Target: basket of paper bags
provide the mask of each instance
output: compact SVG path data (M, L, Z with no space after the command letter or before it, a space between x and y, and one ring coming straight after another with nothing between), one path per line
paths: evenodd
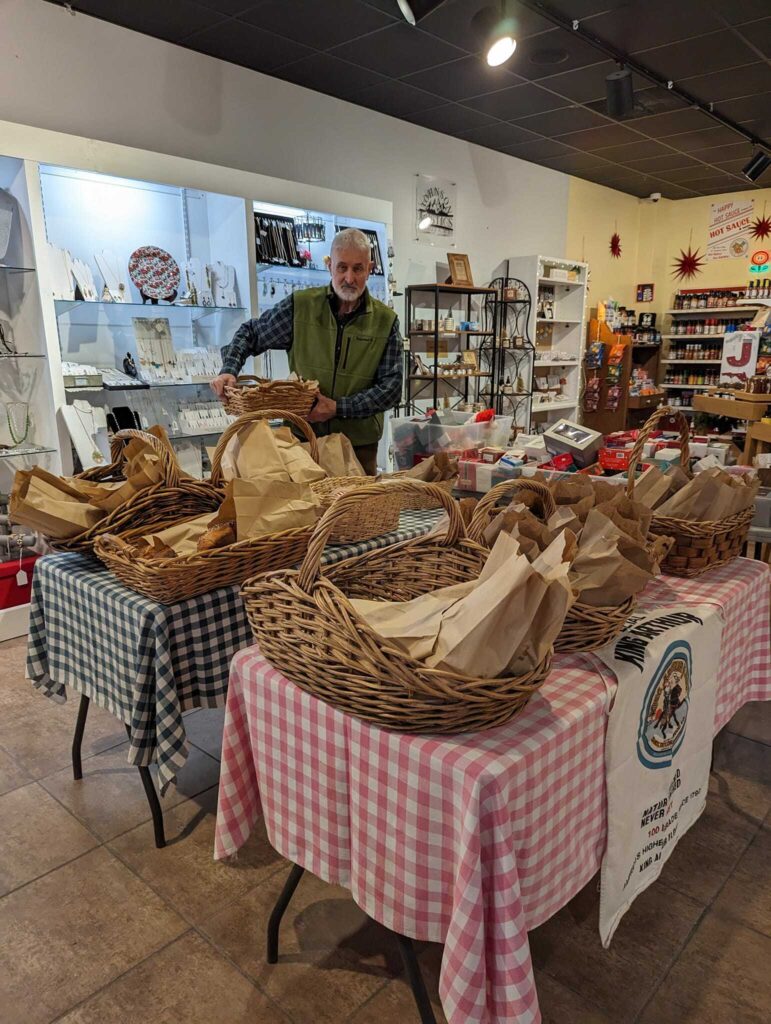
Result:
M664 407L654 412L640 432L630 455L627 486L627 494L652 509L651 533L661 536L671 536L675 542L661 565L662 572L683 577L694 577L739 557L754 514L754 502L760 482L755 475L731 475L708 459L696 464L699 471L694 475L690 467L688 422L677 409ZM669 468L666 473L651 465L638 479L636 472L646 441L661 420L673 416L677 418L680 435L680 464Z
M659 564L670 543L668 539L647 540L650 512L628 499L621 488L585 477L557 482L550 486L535 480L519 478L496 485L478 503L469 528L470 537L482 544L492 546L501 532L511 532L529 558L534 559L563 531L571 538L570 584L576 596L554 645L558 652L594 650L612 642L620 633L636 604L637 596L659 571Z
M297 563L303 557L321 510L310 483L325 476L317 463L317 446L311 430L304 421L285 410L267 410L242 416L225 430L213 454L211 484L217 488L218 500L216 509L190 518L177 517L176 523L158 532L141 527L99 537L94 552L123 583L147 597L165 604L172 604L221 587L237 585L250 576ZM268 420L287 420L308 440L310 455L286 433L271 431ZM233 451L231 441L239 442L242 435L248 435L248 441ZM230 469L243 475L227 478L225 464L232 462Z
M412 469L398 471L391 474L383 474L378 479L382 481L412 479L434 484L451 496L459 477L458 459L450 456L444 452L439 452L419 462ZM416 510L435 508L436 504L428 493L425 492L409 496L409 508Z
M386 728L413 733L453 733L483 729L506 722L523 708L548 675L553 643L572 600L561 538L532 565L507 534L489 551L467 538L457 503L440 488L424 483L397 481L363 487L340 496L317 525L300 569L277 571L246 581L242 591L255 638L267 660L303 689L344 711ZM443 529L321 569L322 553L335 523L367 498L385 496L390 488L399 489L408 502L415 488L432 488L432 499L447 512L448 522Z
M239 416L249 412L280 409L302 417L307 416L314 404L318 390L318 381L299 379L273 380L251 375L242 375L237 378L237 383L225 388L225 409L230 415Z
M151 428L151 432L128 429L115 434L112 443L113 462L108 466L73 477L58 477L39 467L17 471L10 500L10 514L13 521L38 531L58 550L89 552L99 536L135 527L161 529L182 517L216 509L220 501L216 488L205 482L188 478L182 473L162 428Z

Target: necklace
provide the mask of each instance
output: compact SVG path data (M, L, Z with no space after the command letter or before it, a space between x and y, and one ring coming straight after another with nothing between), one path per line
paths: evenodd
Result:
M78 418L93 447L91 453L91 457L95 463L99 464L105 462L105 457L96 445L94 438L97 431L95 413L91 407L87 406L89 412L81 414L81 404L76 401L72 404Z
M27 403L18 402L20 403L7 403L6 408L7 423L10 435L15 445L21 445L27 438L29 432L30 424L29 407ZM24 416L24 425L22 430L17 420L17 412Z

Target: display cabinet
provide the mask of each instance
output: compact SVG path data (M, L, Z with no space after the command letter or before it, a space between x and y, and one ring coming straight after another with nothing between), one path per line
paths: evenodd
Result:
M486 299L487 320L493 327L494 353L490 403L497 413L511 416L514 428L518 431L528 431L530 422L535 351L530 333L531 294L525 282L513 277L504 276L491 280L490 286L495 292Z

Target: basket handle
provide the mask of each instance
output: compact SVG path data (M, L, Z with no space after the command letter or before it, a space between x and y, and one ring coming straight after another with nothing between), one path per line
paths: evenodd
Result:
M689 449L690 431L687 419L679 410L673 407L663 406L654 411L642 428L630 454L627 475L626 495L631 498L633 493L637 466L642 454L643 448L651 433L662 419L675 416L678 426L681 444L680 453L680 464L683 471L690 476L689 459Z
M556 505L552 494L547 486L539 481L522 478L517 478L497 484L480 500L475 509L470 523L467 529L469 538L478 543L482 543L482 537L486 528L489 524L491 513L500 499L519 490L528 491L535 494L540 498L543 508L543 517L545 521L556 512Z
M290 412L286 411L268 409L243 414L225 429L218 442L212 459L211 484L217 487L223 483L221 467L221 460L229 442L235 436L248 424L262 420L279 419L287 420L303 434L309 444L311 457L318 465L319 461L318 446L315 435L305 420Z
M467 536L458 503L443 489L433 484L411 480L394 480L383 483L376 483L354 488L342 494L334 500L318 522L310 539L307 552L298 572L297 583L308 594L319 575L323 552L337 522L356 512L357 506L364 500L392 494L396 491L405 494L420 494L423 498L428 493L449 515L449 526L441 541L444 547L452 547Z
M152 434L136 429L129 428L118 431L113 438L120 442L136 439L145 443L160 459L165 485L172 488L178 487L180 483L180 468L175 455L171 447Z

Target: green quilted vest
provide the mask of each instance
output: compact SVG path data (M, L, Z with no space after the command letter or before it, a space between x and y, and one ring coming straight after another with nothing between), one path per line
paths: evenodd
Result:
M367 291L363 309L343 327L339 327L330 307L328 286L296 291L293 296L294 319L292 348L289 352L290 369L303 378L318 380L321 393L335 399L351 395L371 387L395 320L395 312L372 297ZM341 432L346 435L354 446L376 443L383 430L383 414L379 413L368 418L350 419L334 418L326 423L313 425L316 432L322 434Z

